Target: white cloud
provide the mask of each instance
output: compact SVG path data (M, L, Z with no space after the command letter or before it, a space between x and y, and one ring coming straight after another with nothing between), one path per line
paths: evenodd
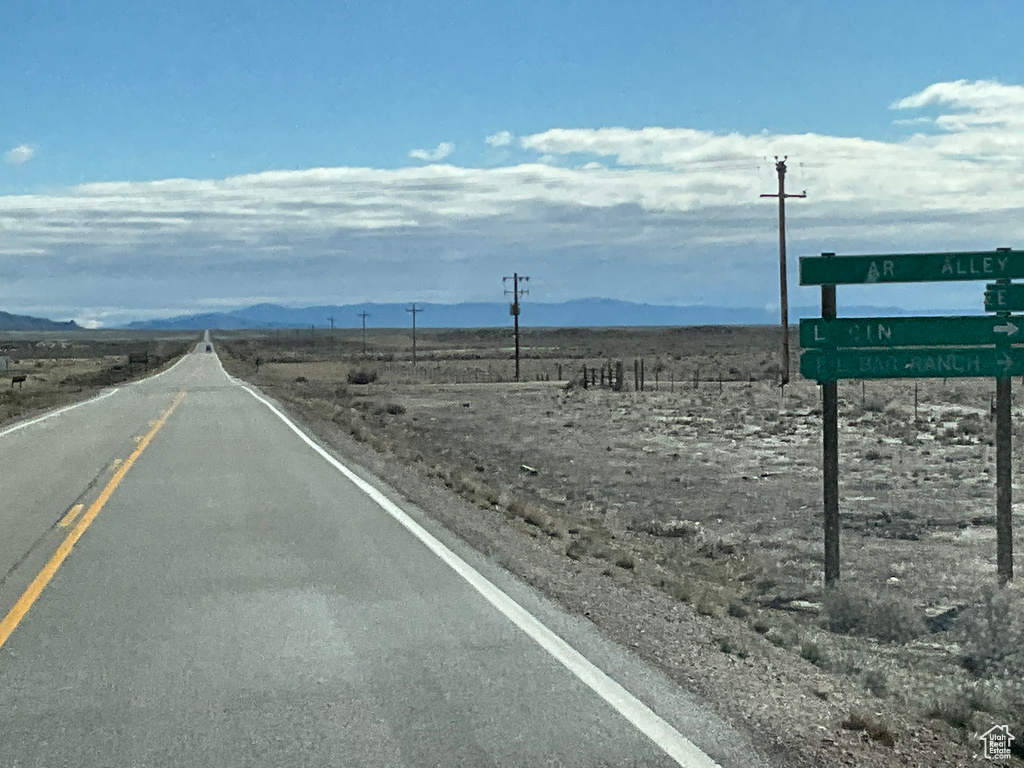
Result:
M1024 105L1024 88L1016 85L1007 85L994 81L959 81L935 83L916 93L898 100L891 105L892 109L914 109L930 106L949 106L981 112L1008 111L1019 119Z
M24 165L34 158L36 152L34 148L26 144L22 144L8 150L4 155L5 162L11 165Z
M102 327L104 318L102 314L98 314L90 312L86 312L73 318L76 323L83 328L93 329Z
M930 129L893 142L814 134L720 134L686 127L555 129L520 138L520 145L537 154L534 162L489 169L430 164L397 169L329 168L261 173L222 179L87 184L55 194L0 197L0 309L63 305L62 316L107 317L128 303L142 314L178 301L180 311L220 308L268 293L298 303L336 291L338 301L494 299L493 277L507 272L507 254L515 254L518 268L547 283L542 300L594 295L660 302L764 306L777 290L776 208L757 196L776 187L770 156L789 154L788 189L809 192L789 208L790 253L794 257L826 251L851 253L1024 246L1024 87L991 83L937 83L892 105L913 120L913 110L930 109ZM948 299L981 305L977 285L944 289ZM908 290L887 302L918 306L932 293ZM446 142L416 158L431 162L446 158L454 148Z
M488 146L496 148L509 146L512 142L514 137L509 131L501 131L486 137L485 142Z
M435 162L443 160L451 155L454 150L454 144L450 142L441 142L434 150L414 149L408 153L410 158L431 162Z
M934 119L919 116L919 117L900 119L896 119L891 122L895 125L913 125L932 124Z

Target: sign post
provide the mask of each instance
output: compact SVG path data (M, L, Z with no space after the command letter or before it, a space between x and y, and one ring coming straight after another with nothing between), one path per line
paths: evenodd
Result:
M838 469L838 412L837 381L843 379L991 377L996 379L995 411L997 575L1001 586L1013 579L1011 376L1024 374L1024 319L1010 313L1024 310L1024 285L1009 282L1024 277L1024 251L999 249L988 252L967 252L840 256L830 253L800 259L800 284L821 286L821 318L800 320L801 374L820 383L822 394L823 446L824 571L826 588L837 584L840 576ZM836 284L962 281L992 279L985 292L985 309L995 316L836 318Z
M997 488L996 511L997 563L997 577L1001 587L1012 581L1013 575L1012 546L1012 470L1011 379L1008 373L996 378L995 430L996 454L996 482ZM1010 288L1009 279L1001 279L996 282L1001 287ZM1008 319L1010 315L1008 311L999 311L998 316Z
M839 477L838 424L838 385L836 379L821 382L823 411L823 503L824 525L824 577L826 587L836 586L840 577L840 525L838 481ZM827 321L836 317L836 286L824 284L821 288L821 305L822 319ZM835 254L824 254L829 258Z

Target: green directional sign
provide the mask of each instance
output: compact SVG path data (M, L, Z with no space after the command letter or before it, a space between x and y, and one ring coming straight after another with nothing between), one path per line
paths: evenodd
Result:
M1024 318L1003 318L987 316L934 316L930 317L888 317L825 319L820 318L802 319L799 326L800 346L804 348L856 348L883 347L981 345L1008 343L1024 343Z
M1012 377L1024 373L1024 316L1010 313L1024 311L1024 286L1009 281L1024 278L1024 252L1005 249L988 252L965 252L805 257L800 259L800 285L821 285L822 317L800 321L801 375L821 385L824 558L825 586L837 584L840 574L840 510L838 421L839 405L837 381L845 379L947 378L995 378L996 527L997 571L1000 586L1013 580ZM985 293L985 309L997 316L836 318L836 285L954 281L992 280ZM917 421L917 391L915 387L914 416ZM780 178L785 166L779 162ZM788 356L788 341L782 345Z
M985 311L992 312L1005 311L1010 312L1024 310L1024 284L987 284L984 296Z
M829 285L978 280L1003 278L1014 279L1024 278L1024 251L989 251L985 252L965 252L804 257L799 260L801 285Z
M818 381L833 381L843 379L1006 377L1024 374L1024 348L960 347L927 347L919 348L809 350L802 354L800 366L801 374L806 378Z

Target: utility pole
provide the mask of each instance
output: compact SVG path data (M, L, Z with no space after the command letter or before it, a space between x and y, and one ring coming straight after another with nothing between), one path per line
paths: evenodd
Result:
M328 318L330 323L330 345L333 349L334 345L334 326L335 318L332 316Z
M510 308L510 313L514 319L515 359L515 381L520 382L520 344L519 323L520 307L519 300L521 296L529 293L528 290L518 288L520 281L529 282L529 277L519 275L516 273L511 277L503 277L503 286L509 279L513 281L513 291L505 290L504 295L512 295L513 299Z
M776 162L775 166L778 176L778 192L774 194L760 194L761 198L777 197L779 202L779 212L778 216L779 228L780 276L780 297L782 344L782 363L781 386L783 387L790 382L790 361L789 338L788 309L788 295L786 253L785 214L785 198L806 198L806 191L799 194L789 194L785 193L786 155L781 160L775 155Z
M365 358L366 352L366 317L370 315L364 309L359 315L362 321L362 353Z
M405 310L412 314L412 332L413 330L412 338L413 342L412 351L412 360L414 367L416 364L416 314L425 310L417 309L415 302L411 308Z

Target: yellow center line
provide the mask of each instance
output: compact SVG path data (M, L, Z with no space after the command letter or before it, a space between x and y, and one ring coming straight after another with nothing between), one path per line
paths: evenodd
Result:
M59 525L60 527L65 528L69 526L77 515L81 512L84 507L84 504L80 503L72 506L65 516L60 520Z
M68 555L75 544L81 537L103 507L130 468L146 448L153 437L185 397L186 393L182 390L174 399L170 406L153 425L149 432L140 440L136 448L117 470L96 499L90 506L11 609L0 622L0 649L4 645L14 630L27 613Z

